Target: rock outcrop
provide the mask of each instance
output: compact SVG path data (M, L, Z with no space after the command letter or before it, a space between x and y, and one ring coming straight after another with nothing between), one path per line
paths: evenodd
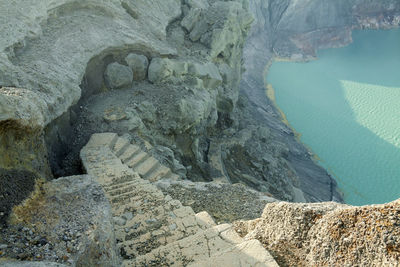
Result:
M63 263L75 266L118 266L119 256L117 252L112 218L111 207L100 185L91 177L87 175L60 178L47 183L43 180L38 180L35 187L35 191L22 203L14 208L9 220L9 225L0 230L0 265L2 266L4 260L45 261ZM20 263L10 263L11 266L19 266Z
M242 221L234 223L237 231L248 240L256 238L269 250L281 266L332 266L336 265L345 266L398 266L400 261L399 230L400 221L399 217L400 211L400 200L387 204L355 207L334 203L303 204L287 203L283 202L267 204L261 218L251 221Z

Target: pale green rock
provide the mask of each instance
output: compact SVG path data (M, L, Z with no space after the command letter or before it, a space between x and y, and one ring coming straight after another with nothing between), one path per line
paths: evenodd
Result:
M132 70L133 74L133 80L138 81L144 80L145 79L147 75L147 71L149 63L149 62L146 56L137 54L131 53L125 59L128 65Z
M107 66L104 76L106 82L110 89L117 89L125 87L127 87L132 84L133 78L133 74L132 69L124 65L115 62Z

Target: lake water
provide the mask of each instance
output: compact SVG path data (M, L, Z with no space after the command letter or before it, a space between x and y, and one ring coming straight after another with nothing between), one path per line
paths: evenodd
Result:
M357 205L388 202L400 198L400 29L381 31L370 30L353 32L353 44L343 48L322 50L318 54L318 60L306 63L274 62L270 68L267 80L275 90L276 103L283 112L291 126L301 135L301 139L320 160L320 162L337 181L347 203Z

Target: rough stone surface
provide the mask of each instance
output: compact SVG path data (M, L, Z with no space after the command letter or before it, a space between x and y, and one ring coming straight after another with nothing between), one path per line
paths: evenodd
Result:
M111 203L115 222L114 229L124 266L185 266L192 262L196 266L218 266L211 262L223 262L234 254L237 267L239 263L266 266L277 266L275 261L256 239L245 243L229 224L216 225L210 216L205 211L197 214L188 206L183 206L180 201L162 193L156 186L143 179L133 170L137 170L142 177L147 177L151 180L160 168L149 168L145 175L140 174L140 169L152 158L135 145L131 145L128 140L120 137L113 133L93 134L88 144L81 150L81 156L85 170L103 187ZM164 177L172 175L165 173L160 175Z
M219 183L211 182L211 183L184 181L175 181L162 179L155 183L163 192L180 201L185 205L191 206L195 212L206 211L213 217L216 222L221 223L230 223L236 220L255 219L260 217L266 204L278 200L251 189L244 185L240 184Z
M133 73L133 80L138 81L144 80L145 79L147 75L147 71L149 63L149 62L146 56L130 53L125 59L128 65L132 69Z
M103 53L107 56L113 53L113 46L122 52L139 47L151 54L173 54L175 50L158 39L165 38L165 30L169 22L180 15L180 1L174 0L161 1L157 0L147 1L90 1L78 2L71 0L56 1L52 0L46 0L39 3L31 0L22 4L17 1L6 1L1 4L1 26L0 31L5 38L0 42L0 85L21 88L28 91L32 96L21 98L20 108L31 107L40 114L34 116L38 126L45 125L65 112L74 103L78 102L81 92L79 86L89 60L93 57ZM130 9L141 14L135 21L129 13ZM13 97L2 93L2 99L7 100ZM18 120L11 112L10 117ZM28 114L22 110L18 114Z
M69 265L67 265L51 262L30 262L32 261L27 262L9 261L3 261L5 262L0 262L0 265L4 267L64 267Z
M257 239L269 250L280 265L285 266L331 266L335 265L346 266L397 266L400 261L400 251L399 242L400 230L399 225L400 201L398 200L387 204L355 207L335 203L297 204L284 202L267 204L261 218L251 221L235 223L236 230L248 240Z
M46 183L36 184L36 189L32 195L20 205L15 207L10 217L9 225L0 232L0 243L8 245L1 249L0 258L11 259L48 261L80 266L118 266L118 260L110 206L102 189L89 175L62 178Z
M110 89L117 89L130 86L133 80L133 74L132 69L126 66L122 65L118 63L113 63L108 65L104 74L105 80Z

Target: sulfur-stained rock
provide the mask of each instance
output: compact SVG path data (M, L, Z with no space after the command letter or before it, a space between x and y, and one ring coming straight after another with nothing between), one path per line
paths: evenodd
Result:
M140 55L132 53L125 58L125 60L130 68L132 69L133 73L133 80L138 81L144 80L145 79L147 75L147 71L149 63L147 57L143 55Z
M133 74L132 69L128 67L115 62L108 65L104 74L104 77L107 84L110 89L117 89L130 86L133 80Z
M188 70L188 65L186 62L164 58L153 58L150 64L148 76L150 82L154 83L158 83L176 80L174 81L181 80L183 75L187 74Z
M247 240L258 239L273 255L279 264L287 266L332 266L336 265L345 266L397 266L400 259L399 230L400 219L398 215L400 211L400 199L393 202L381 205L373 205L358 207L349 206L332 202L323 203L301 204L283 202L266 204L262 217L252 221L235 223L237 229Z
M202 13L201 9L197 8L192 8L184 18L182 19L181 24L186 30L190 32L199 21L201 18L201 13Z
M203 83L206 88L213 89L217 87L222 84L222 78L220 74L218 69L214 63L209 62L205 64L201 64L195 63L189 65L189 74L190 74L204 81L203 82Z

